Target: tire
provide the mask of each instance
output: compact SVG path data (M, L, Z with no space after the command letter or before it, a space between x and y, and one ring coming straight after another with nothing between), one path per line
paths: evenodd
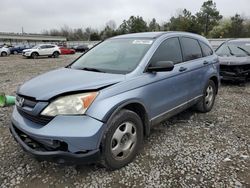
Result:
M16 55L19 53L16 51L14 51L13 54Z
M57 58L59 57L59 52L54 52L52 55L52 57Z
M35 52L34 51L31 55L32 60L33 59L37 59L39 55L39 54Z
M102 159L101 161L103 166L110 170L118 169L125 166L133 160L137 154L138 151L142 145L143 141L143 125L141 120L139 116L135 112L128 110L123 109L108 121L108 127L106 132L103 137L101 145L101 151Z
M205 113L211 111L213 107L216 95L216 89L217 89L214 82L211 80L210 79L206 86L204 90L202 99L197 103L196 108L199 112Z
M5 56L3 57L7 56L7 52L1 52L1 56Z

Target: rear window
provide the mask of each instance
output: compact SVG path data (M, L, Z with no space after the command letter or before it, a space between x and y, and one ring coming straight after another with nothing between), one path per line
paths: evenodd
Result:
M204 57L209 56L213 54L213 50L206 44L202 42L199 42L202 50L203 54Z
M47 48L54 48L56 46L52 45L47 45Z
M202 52L199 44L197 40L195 39L190 38L186 37L182 37L181 40L183 51L184 61L188 61L200 58L202 57Z

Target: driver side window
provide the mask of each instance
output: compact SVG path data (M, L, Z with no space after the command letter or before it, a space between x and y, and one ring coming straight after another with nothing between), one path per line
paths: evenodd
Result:
M154 64L160 61L171 61L175 64L182 62L182 56L180 44L179 39L176 37L165 40L162 44L161 44L155 52L153 56L150 61L150 66L154 66Z

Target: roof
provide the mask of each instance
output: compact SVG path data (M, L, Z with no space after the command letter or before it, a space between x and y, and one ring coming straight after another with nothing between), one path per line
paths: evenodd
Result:
M206 40L206 38L200 35L192 33L179 31L168 31L164 32L148 32L134 33L121 35L113 37L110 39L115 39L132 38L149 38L154 39L166 34L175 35L175 34L184 35L192 37L199 38L201 40Z
M120 38L156 38L164 34L169 33L167 32L142 32L140 33L134 33L121 35L113 37L111 37L117 39Z

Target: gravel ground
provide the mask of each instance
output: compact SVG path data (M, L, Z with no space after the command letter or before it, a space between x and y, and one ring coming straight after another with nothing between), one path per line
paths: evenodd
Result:
M83 166L65 166L47 162L38 162L24 152L14 140L10 134L8 129L12 107L4 108L0 109L0 187L105 187L250 187L250 82L243 86L228 83L221 86L215 105L212 111L206 114L197 113L192 110L188 110L153 128L152 132L149 138L145 141L144 146L139 155L131 164L119 170L111 172L95 165ZM51 59L45 58L33 60L29 59L25 59L18 55L7 57L0 57L0 90L10 94L15 94L15 90L19 85L32 77L52 69L66 65L80 55L78 54L70 56L62 56L57 59Z

